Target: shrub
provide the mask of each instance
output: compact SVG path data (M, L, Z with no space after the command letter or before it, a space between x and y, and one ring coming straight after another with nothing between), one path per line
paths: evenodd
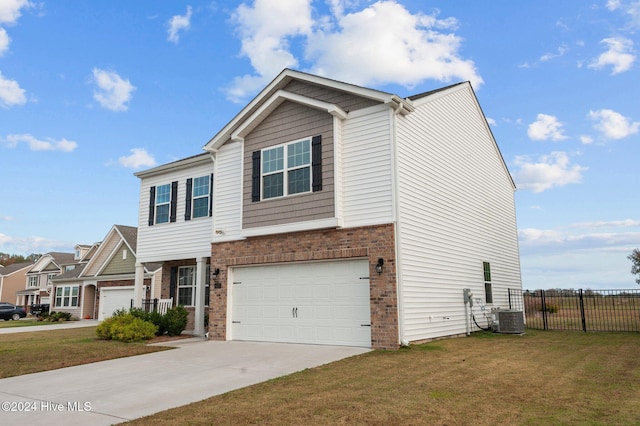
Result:
M169 309L165 315L164 314L164 319L167 332L170 336L177 336L181 334L185 329L187 325L188 319L188 311L182 306L176 306L176 307Z
M108 340L116 340L126 342L130 342L146 340L153 338L156 334L157 328L153 323L144 320L130 313L124 314L119 313L105 320L98 326L96 331L98 338Z
M544 310L542 307L540 310L541 311L545 311L549 313L557 313L559 309L557 305L549 303L547 303L546 302Z
M47 316L43 315L43 319L44 321L53 322L59 322L75 320L71 313L67 312L62 312L52 311Z
M139 308L134 308L129 311L132 315L139 318L152 323L157 327L156 335L162 335L167 332L166 321L165 316L156 311L147 312Z

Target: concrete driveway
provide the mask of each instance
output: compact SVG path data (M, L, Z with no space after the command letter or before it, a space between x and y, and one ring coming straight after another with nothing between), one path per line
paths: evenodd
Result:
M273 343L205 341L197 339L169 342L177 349L15 377L0 380L0 416L3 424L96 425L108 425L126 421L205 399L209 397L278 377L370 351L365 348Z

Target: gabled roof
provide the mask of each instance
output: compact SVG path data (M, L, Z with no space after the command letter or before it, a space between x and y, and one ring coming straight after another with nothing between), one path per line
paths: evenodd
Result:
M16 263L0 268L0 276L7 276L24 269L29 268L35 263L33 262L24 262L22 263Z
M57 276L51 280L57 282L65 280L74 279L79 277L86 266L86 264L78 264L73 270L67 271Z
M195 155L158 166L151 169L141 171L134 173L135 176L141 178L152 176L163 172L167 170L178 170L182 168L187 168L197 164L203 163L211 160L211 155L206 152L199 154Z
M33 273L38 273L44 271L48 265L52 264L54 266L58 269L62 269L62 265L67 265L77 263L74 253L51 252L43 255L35 262L29 271L27 271L28 274Z
M214 153L220 146L230 139L242 137L255 120L261 121L267 113L285 100L301 103L315 108L324 109L331 114L340 116L346 113L334 105L284 91L287 85L295 80L326 87L383 103L403 113L407 113L413 110L411 101L390 93L342 82L335 80L289 69L285 69L205 145L204 149Z
M114 225L114 227L119 233L128 246L134 254L136 253L137 241L137 231L138 231L137 227L126 226L122 225Z

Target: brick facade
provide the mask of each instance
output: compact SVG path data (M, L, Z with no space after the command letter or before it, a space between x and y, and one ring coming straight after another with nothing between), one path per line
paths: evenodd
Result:
M369 258L371 317L371 346L376 349L397 349L399 345L398 316L395 247L395 230L393 224L344 229L317 230L248 238L244 240L216 243L212 243L211 270L220 269L219 275L211 276L210 301L209 313L210 317L209 330L210 338L216 340L226 340L227 288L227 272L229 267L248 265L357 258ZM375 273L375 265L380 257L385 260L382 274Z

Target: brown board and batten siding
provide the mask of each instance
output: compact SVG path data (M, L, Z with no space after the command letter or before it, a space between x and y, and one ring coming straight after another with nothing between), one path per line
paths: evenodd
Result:
M245 138L243 190L243 229L329 218L335 216L333 173L334 175L333 146L333 118L329 113L288 101L285 101L279 106ZM252 156L254 151L318 135L322 136L322 168L323 186L321 191L311 192L256 202L252 202Z

